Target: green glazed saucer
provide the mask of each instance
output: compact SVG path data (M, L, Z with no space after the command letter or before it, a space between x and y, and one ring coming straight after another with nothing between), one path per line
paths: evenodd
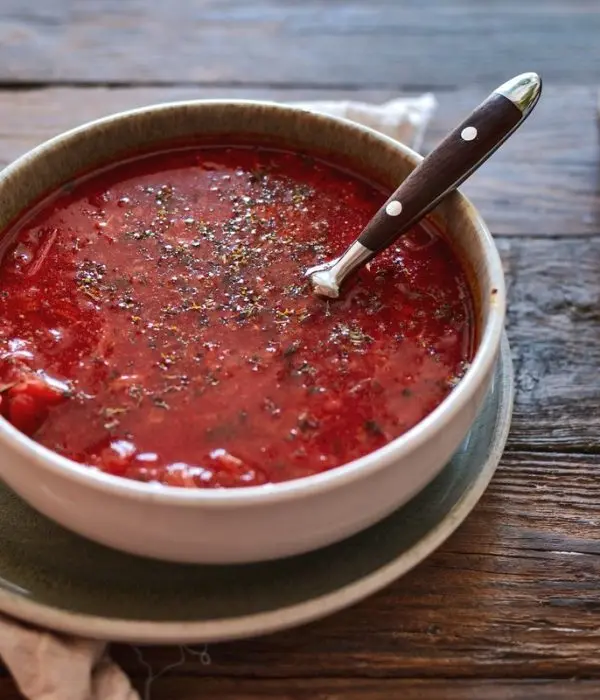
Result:
M451 461L430 485L403 507L373 527L342 542L303 556L261 564L228 566L179 565L148 560L116 552L74 535L35 512L4 486L0 486L0 610L8 615L64 632L95 638L136 643L185 643L214 642L264 634L317 619L359 601L403 575L436 549L469 514L486 488L500 460L510 426L513 397L513 373L508 343L505 337L492 387L476 423Z

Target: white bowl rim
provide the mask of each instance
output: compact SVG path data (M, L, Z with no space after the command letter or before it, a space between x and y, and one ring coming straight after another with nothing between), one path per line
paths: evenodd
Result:
M89 466L75 462L37 443L0 417L0 444L42 467L93 489L124 498L187 507L250 507L297 499L332 490L357 480L363 479L403 458L432 438L457 414L466 407L476 392L483 378L489 375L496 360L504 325L506 295L502 263L491 234L483 220L468 198L458 191L449 196L457 197L457 205L463 207L482 241L489 274L494 292L494 299L473 360L458 384L436 408L410 430L373 452L333 469L313 475L279 483L256 486L216 489L191 489L136 481L108 474ZM415 165L422 160L421 156L406 145L370 128L344 118L318 113L299 107L264 100L226 99L198 99L155 104L120 112L88 122L55 136L24 154L0 172L0 186L17 171L72 139L96 128L144 115L188 108L200 109L226 105L266 107L283 115L301 112L316 123L337 122L352 130L369 136L391 147Z

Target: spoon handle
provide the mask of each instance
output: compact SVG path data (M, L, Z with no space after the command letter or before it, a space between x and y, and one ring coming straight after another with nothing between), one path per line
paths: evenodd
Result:
M526 73L511 80L499 87L460 124L418 165L381 208L369 223L358 238L359 243L374 254L386 248L433 208L444 196L457 187L488 159L522 122L537 103L541 89L541 81L536 74Z

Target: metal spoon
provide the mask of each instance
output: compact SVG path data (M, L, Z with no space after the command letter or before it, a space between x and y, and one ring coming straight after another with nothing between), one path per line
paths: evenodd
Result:
M459 125L413 170L370 221L360 235L339 258L307 269L305 275L310 278L314 292L322 296L338 298L341 287L348 277L405 233L437 205L441 199L455 189L495 152L500 145L519 127L538 102L542 87L541 77L531 71L518 76L500 86Z

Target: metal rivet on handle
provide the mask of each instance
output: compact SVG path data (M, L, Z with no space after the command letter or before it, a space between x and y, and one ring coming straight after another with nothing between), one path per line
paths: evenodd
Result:
M402 211L402 206L401 202L395 200L388 203L385 210L389 216L398 216Z
M461 133L461 138L465 141L471 141L476 138L478 133L476 128L472 126L468 126L463 129Z

